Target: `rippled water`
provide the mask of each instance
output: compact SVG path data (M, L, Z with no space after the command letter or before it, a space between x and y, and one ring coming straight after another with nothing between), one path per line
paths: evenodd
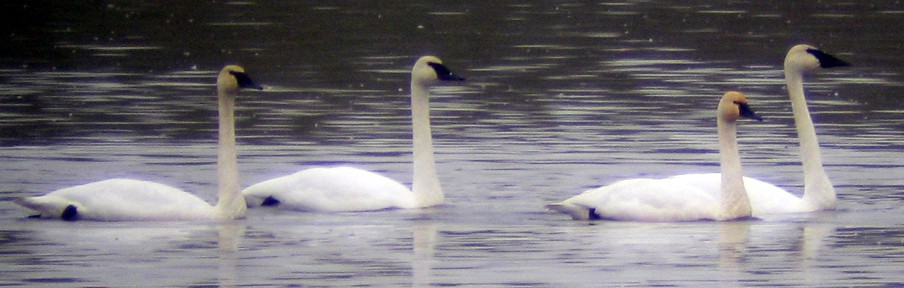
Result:
M0 208L0 285L147 286L242 286L246 285L361 286L848 286L899 285L904 249L904 158L901 43L904 8L893 1L855 2L833 1L738 1L723 5L699 1L577 3L540 1L411 4L392 2L220 2L201 5L134 2L98 4L11 2L0 4L7 19L28 19L3 29L6 44L0 50ZM267 90L243 92L238 104L239 162L244 186L315 165L356 165L407 182L411 177L407 73L417 55L436 54L469 82L434 89L431 103L439 173L448 198L444 206L421 210L313 214L254 209L246 219L228 223L67 223L32 219L8 200L111 177L136 177L176 185L213 202L215 169L215 72L225 63L241 63ZM542 210L542 205L618 179L718 170L713 111L724 90L746 91L753 107L766 121L741 123L739 136L746 174L797 190L801 181L794 129L781 72L782 57L792 44L812 43L855 65L811 74L806 85L827 168L840 197L839 210L732 223L642 223L576 222Z

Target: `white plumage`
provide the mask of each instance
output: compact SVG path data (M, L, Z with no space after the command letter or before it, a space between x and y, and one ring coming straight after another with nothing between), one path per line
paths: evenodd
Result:
M685 174L662 179L634 179L619 181L607 186L587 191L560 203L550 204L547 208L571 215L574 219L603 218L622 220L661 221L684 221L700 219L713 219L712 214L722 189L723 173ZM784 72L799 139L804 175L804 191L801 198L773 184L749 177L742 177L752 216L756 217L774 214L808 212L835 208L837 197L833 187L823 168L820 150L813 123L807 107L803 89L803 74L821 68L845 66L849 64L812 46L806 45L796 45L789 50L784 63Z
M42 196L17 198L13 201L22 206L38 212L40 217L59 218L66 220L127 221L162 221L230 219L244 217L247 206L239 191L234 128L234 104L239 88L252 88L261 89L244 72L243 68L233 65L223 67L217 79L219 114L218 177L218 204L211 205L194 195L177 188L154 182L130 179L110 179L57 190Z
M740 92L727 92L720 101L717 119L721 172L716 174L691 174L659 179L642 178L618 181L603 187L592 189L558 203L546 205L546 208L570 215L574 219L606 219L613 220L663 222L670 221L727 220L750 217L753 213L746 189L736 139L736 120L742 117L760 119L748 108L746 97Z
M194 195L170 186L154 182L130 179L110 179L82 185L64 188L42 196L16 199L16 203L40 212L42 217L55 218L62 218L69 220L136 221L148 220L163 221L205 219L214 219L214 208L205 201ZM63 215L68 213L75 213L70 215Z
M419 207L410 189L398 182L384 176L368 171L351 167L318 167L304 170L290 175L269 180L259 183L245 190L246 202L259 204L273 200L279 201L279 206L304 211L368 211L392 208L402 208L406 209Z
M397 208L406 209L428 207L442 204L445 199L436 172L429 116L429 87L440 81L455 81L463 79L453 74L444 66L439 58L432 56L424 56L417 60L412 69L411 80L411 103L413 134L413 152L414 156L412 190L396 181L375 173L351 167L312 168L290 175L264 181L242 190L247 202L250 207L268 204L278 204L280 208L305 211L368 211Z
M822 157L813 122L807 106L802 82L804 74L822 68L830 68L850 65L845 62L812 46L801 44L791 48L785 58L784 67L785 78L800 143L801 161L803 166L804 186L803 196L799 197L779 187L756 179L745 177L744 181L752 207L753 216L757 217L775 214L808 212L831 209L835 209L837 198L834 188L825 171L822 162ZM708 185L708 189L718 189L719 178L718 173L708 173L706 174L692 174L679 176L683 182L693 182L702 185Z

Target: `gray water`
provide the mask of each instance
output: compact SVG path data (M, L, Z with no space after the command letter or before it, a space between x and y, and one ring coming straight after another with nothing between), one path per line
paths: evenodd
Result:
M138 2L66 2L6 1L0 4L4 19L21 19L0 27L0 146L0 286L516 286L541 287L658 286L904 286L904 156L904 112L903 6L894 1L739 1L719 5L706 1L641 1L592 3L557 1L493 1L417 4L377 1ZM243 186L317 165L354 165L409 183L411 176L407 73L417 56L435 54L468 82L433 89L432 119L439 172L446 194L446 205L422 210L358 213L301 213L264 209L250 210L246 219L220 223L101 223L34 220L9 200L112 177L132 177L161 182L191 191L212 202L215 197L215 72L226 63L239 63L267 90L243 92L237 106L241 180ZM744 91L765 122L741 122L739 139L746 174L800 192L802 180L795 132L780 67L787 49L799 43L809 43L854 64L809 75L806 86L827 169L839 195L839 210L737 222L653 223L572 221L541 206L620 179L718 171L713 109L726 90Z

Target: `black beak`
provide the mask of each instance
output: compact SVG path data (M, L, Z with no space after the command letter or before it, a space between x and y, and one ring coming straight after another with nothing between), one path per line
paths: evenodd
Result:
M458 76L451 72L448 68L441 64L437 63L429 62L428 65L432 67L435 71L437 75L439 80L446 81L463 81L466 79Z
M842 60L837 58L834 56L816 49L807 49L806 51L811 54L818 59L822 68L830 68L835 67L850 66L850 64Z
M759 121L763 121L762 117L756 115L754 111L749 107L747 103L734 102L739 106L739 108L741 117L752 119Z
M236 79L239 86L239 87L244 88L248 88L260 90L263 90L263 87L256 84L254 82L247 74L241 72L237 72L231 71L229 73L233 75Z

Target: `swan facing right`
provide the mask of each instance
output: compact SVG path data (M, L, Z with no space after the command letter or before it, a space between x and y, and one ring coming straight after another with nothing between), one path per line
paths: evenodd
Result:
M791 48L785 57L784 66L784 74L800 145L801 161L803 166L804 182L804 191L802 197L797 197L785 191L784 195L777 191L764 196L756 204L764 214L819 211L835 209L837 200L836 192L823 167L821 152L814 125L806 101L803 86L803 75L821 68L828 68L849 66L850 64L831 55L813 46L802 44ZM787 200L778 200L785 196Z
M800 213L835 209L837 200L836 192L823 167L821 152L815 129L806 101L803 86L803 75L821 69L847 66L851 65L813 46L802 44L793 46L786 55L784 62L784 75L799 141L801 163L803 167L804 191L800 197L772 184L753 178L745 177L745 183L751 203L754 218L769 215L791 213ZM719 179L718 173L687 175L688 181L709 182L718 183ZM710 185L717 188L717 183Z
M836 192L824 169L814 125L807 106L803 86L803 76L807 73L823 68L841 67L851 65L844 61L811 45L802 44L793 46L786 55L784 62L784 74L799 140L804 179L804 194L800 197L772 184L751 177L742 177L753 218L775 214L808 212L835 209L837 200ZM547 208L569 214L576 219L605 218L610 216L600 211L590 203L586 203L588 197L581 197L585 194L599 195L599 191L593 194L591 190L560 203L547 205ZM690 183L712 195L719 195L725 175L723 167L723 173L705 173L680 175L667 178L679 183ZM632 207L616 213L637 212L643 210L637 207ZM574 205L572 199L585 199L582 205ZM657 199L659 205L668 204L667 200ZM643 219L656 217L637 215L635 217ZM641 202L634 205L640 206Z
M242 191L249 207L264 206L277 206L284 209L319 212L352 211L371 211L387 209L411 209L435 206L444 203L444 195L437 174L434 156L429 113L429 88L443 81L461 81L465 79L455 75L436 56L425 56L418 59L413 66L411 73L411 117L413 133L413 177L411 190L401 183L379 174L352 167L313 167L293 174L264 181L251 186Z
M730 91L723 95L717 108L717 128L719 143L721 175L719 193L714 193L707 183L702 185L673 177L660 179L639 178L619 181L606 186L590 190L561 202L545 205L547 209L567 214L576 220L597 219L660 222L710 220L723 221L749 217L752 215L750 202L745 188L741 163L736 138L737 120L741 118L762 119L749 108L746 96L740 92Z
M68 221L81 220L109 221L175 221L198 220L224 220L244 217L247 205L240 193L238 175L234 117L234 105L240 88L263 89L251 80L242 67L234 65L228 65L221 70L217 78L219 131L217 168L218 174L218 201L216 205L211 205L195 195L167 185L148 181L122 178L106 180L60 189L42 196L17 198L14 202L24 207L38 212L38 217L63 219Z

